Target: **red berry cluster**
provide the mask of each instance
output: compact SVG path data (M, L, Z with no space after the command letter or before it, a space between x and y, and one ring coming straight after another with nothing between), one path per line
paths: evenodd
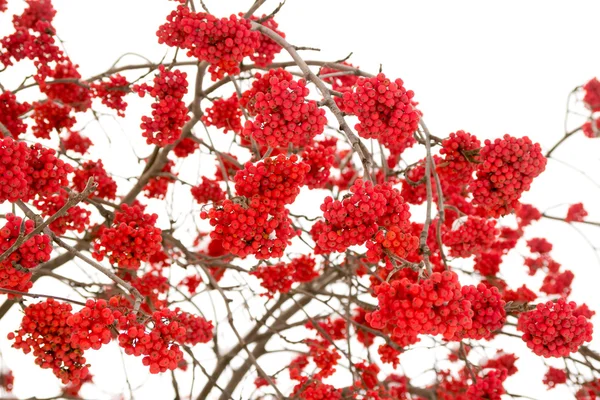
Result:
M506 370L508 376L512 376L518 372L518 369L515 364L518 359L514 354L510 353L505 353L500 350L494 358L490 359L482 365L482 368L487 368L502 369Z
M30 105L27 103L18 103L16 97L11 91L6 91L0 94L0 123L2 123L15 139L16 138L27 131L27 126L20 117L20 116L24 114L30 109Z
M589 108L592 112L596 112L600 111L600 81L596 78L594 78L589 81L583 86L584 92L585 92L583 100L587 108Z
M311 356L319 371L314 375L315 379L320 379L325 378L334 374L336 370L336 367L341 356L329 340L318 340L308 339L305 341L309 347L309 356Z
M0 386L5 392L10 393L12 392L14 385L14 376L12 370L9 370L5 372L4 371L0 371ZM0 12L1 10L1 3L0 5Z
M496 287L488 288L485 284L481 283L476 286L469 285L463 286L461 290L464 299L470 301L472 311L473 309L472 324L470 328L459 328L455 335L457 340L464 338L479 340L482 339L490 339L494 331L501 329L506 320L506 312L504 308L505 304L499 291Z
M439 153L443 155L443 160L437 168L439 173L447 182L462 185L468 184L472 180L472 176L476 166L479 161L479 153L481 145L480 141L473 135L461 130L455 133L451 133L448 138L442 141L442 147Z
M152 117L143 116L141 126L142 134L148 144L154 144L163 147L173 143L180 137L184 124L190 119L186 105L182 100L187 91L188 84L187 79L187 74L178 70L168 70L161 64L153 81L153 85L149 85L145 83L141 85L134 85L132 90L142 97L147 93L156 100L152 105Z
M101 103L110 108L117 111L117 115L121 117L125 117L125 111L128 104L124 101L124 97L129 93L129 83L126 78L119 74L116 74L109 77L107 81L102 81L90 84L93 95L101 100Z
M235 188L238 195L250 198L258 195L265 206L273 210L279 210L283 209L285 205L292 204L297 196L300 192L300 188L304 182L306 175L310 169L309 165L300 161L298 156L294 154L289 157L280 154L276 157L268 158L255 164L249 162L245 164L244 168L236 173L235 178Z
M397 189L392 188L390 183L373 185L358 178L350 189L351 193L341 201L327 197L321 207L325 221L320 221L312 227L311 233L317 245L316 253L328 253L333 251L342 252L352 245L361 245L374 238L375 243L371 245L371 258L381 253L383 248L388 248L396 254L403 257L414 247L415 241L410 238L408 227L410 215L408 207ZM383 228L387 231L382 238L379 228Z
M309 189L324 188L328 184L332 166L334 165L337 140L336 138L328 138L321 141L315 141L304 149L301 154L303 162L309 165L310 169L306 175L304 183Z
M36 138L46 139L50 139L50 135L53 129L54 130L59 133L63 129L70 129L75 125L76 119L71 114L72 108L67 105L59 104L50 100L43 102L34 102L32 118L34 119L35 123L33 127L33 133Z
M582 130L585 136L589 138L596 138L600 137L600 118L596 119L591 119L591 121L585 122L582 126Z
M315 269L316 262L312 257L303 255L298 258L292 259L290 263L281 262L271 266L262 266L250 273L261 280L261 286L268 290L267 296L270 297L277 292L282 293L286 293L290 290L293 283L298 282L309 282L318 276L318 272Z
M392 364L393 368L396 368L400 361L399 357L401 353L398 349L391 346L387 344L383 344L378 347L378 352L380 359L382 363L387 363ZM408 336L404 338L404 343L407 345L417 341L416 336L408 340Z
M223 181L230 180L234 177L237 171L241 170L241 165L233 161L237 161L237 157L231 154L227 153L221 153L217 155L217 162L216 166L215 179Z
M40 143L36 143L30 146L31 158L29 162L28 176L29 198L33 198L37 195L44 196L60 192L62 186L67 186L69 182L66 176L73 171L73 167L56 157L56 150L43 147Z
M71 341L72 328L66 322L72 314L72 305L58 302L50 298L43 302L29 305L24 309L25 314L22 320L20 329L15 333L8 333L8 340L14 340L12 347L20 349L26 354L32 352L36 359L35 363L44 369L52 369L53 373L65 384L69 382L77 383L88 375L88 365L80 349L74 347Z
M564 370L555 368L550 366L543 379L543 383L547 386L548 389L552 389L556 387L556 385L562 384L566 383L568 378L567 374Z
M90 223L90 218L91 212L77 205L69 208L66 213L54 220L49 226L52 231L58 235L63 235L68 231L74 231L82 233ZM66 204L69 199L69 195L65 190L61 189L60 191L54 194L42 197L34 202L35 207L42 212L43 217L49 217L55 214Z
M166 195L168 190L169 184L175 181L173 177L169 176L165 176L159 175L160 176L155 176L149 179L147 184L144 187L144 195L148 198L164 199ZM176 165L172 160L168 160L164 166L161 170L161 173L176 176L177 174L172 172L172 168Z
M522 338L530 349L537 355L545 357L567 357L571 353L576 352L583 343L592 340L593 325L582 315L576 316L572 313L577 307L574 302L567 302L562 297L555 302L539 303L535 310L520 314L517 328L524 333Z
M515 138L505 134L502 139L498 138L493 141L487 140L480 153L481 162L476 171L476 180L469 185L469 189L473 196L473 204L484 208L489 216L496 218L507 214L514 210L519 208L519 199L522 193L528 190L534 178L541 174L545 169L547 160L543 155L539 144L533 144L528 137Z
M527 241L527 245L532 253L537 253L542 254L549 253L552 249L553 248L552 244L548 242L545 238L533 238Z
M566 297L571 293L571 286L574 279L574 275L572 271L567 270L561 273L555 272L549 272L544 278L540 291L547 294L555 294Z
M196 275L190 275L181 280L178 286L185 286L190 294L196 294L197 290L197 289L202 282L202 278L200 276Z
M92 141L87 137L83 136L78 132L69 130L69 135L65 138L61 138L61 143L65 150L69 150L73 151L82 155L86 154L89 148L92 144Z
M466 394L468 399L478 399L501 400L505 390L502 383L506 380L507 376L506 370L502 369L498 370L496 369L492 369L483 377L478 378L476 382L469 386Z
M343 96L343 106L341 110L358 117L359 122L356 126L359 135L365 138L374 138L384 145L394 154L400 154L407 148L412 146L415 142L413 134L417 129L421 113L415 109L412 100L414 92L405 89L401 78L391 82L382 72L375 77L367 78L359 77L351 92L345 92Z
M219 18L203 12L196 13L181 4L177 9L167 16L167 22L159 27L157 34L159 43L187 50L187 56L196 58L210 63L209 71L213 80L221 79L227 74L234 75L240 72L239 65L245 57L253 55L260 44L260 33L251 30L250 20L232 15L228 18Z
M66 321L68 326L72 328L71 341L72 348L79 348L83 351L90 349L99 350L102 345L110 343L112 336L110 326L122 315L120 311L114 310L110 307L108 302L103 299L88 299L84 307L79 311L69 316ZM116 298L111 298L110 303L111 307L119 307L119 300Z
M212 107L207 108L203 117L202 120L207 126L213 126L219 129L223 129L224 134L230 131L239 134L242 130L241 120L242 112L237 94L234 94L227 99L221 98L214 100Z
M55 101L68 106L79 112L87 111L91 106L91 92L87 83L81 81L81 76L77 68L79 66L74 64L67 58L57 62L53 69L45 70L40 71L34 78L39 85L40 91L46 95L49 101ZM52 81L57 82L47 83L48 77ZM76 82L63 82L65 81L78 81Z
M291 396L303 400L342 400L342 390L334 387L328 384L322 383L322 379L310 379L306 377L298 377L299 383L294 388Z
M315 100L306 100L309 91L303 78L296 82L290 73L282 69L270 70L264 76L258 73L251 89L242 94L241 105L246 108L249 114L256 117L254 121L250 120L246 121L243 130L243 136L254 138L259 145L265 145L275 148L281 147L286 148L291 144L296 147L303 147L311 143L315 136L323 132L326 123L325 110L319 107Z
M290 242L290 240L296 233L292 227L287 210L273 213L271 209L263 205L260 197L256 196L250 199L234 200L224 200L221 204L211 208L208 212L202 211L200 215L202 219L209 219L211 224L214 228L210 235L212 239L222 241L225 251L242 258L252 254L258 259L265 259L273 257L282 257L284 250Z
M192 154L199 148L199 144L194 140L190 138L185 138L180 140L173 149L175 155L180 158L185 158Z
M130 206L123 204L120 211L116 211L114 219L110 229L102 225L98 233L98 238L94 244L94 257L99 260L108 255L110 262L116 264L121 268L138 269L141 261L148 261L150 256L161 250L162 234L161 230L155 226L158 216L155 214L145 214L139 206Z
M74 171L74 176L72 180L73 188L79 192L83 191L90 177L93 177L97 186L96 190L92 193L93 196L104 199L113 200L116 198L117 185L111 176L109 176L104 168L102 161L98 160L99 161L88 161L83 163L80 168Z
M565 220L567 222L582 222L588 214L588 213L585 209L582 203L575 203L577 204L570 205Z
M464 258L479 254L488 249L496 239L499 232L495 226L497 221L492 219L487 219L475 216L468 216L464 222L457 229L447 232L443 237L443 241L450 249L449 254L454 257L462 257Z
M411 282L408 278L404 278L390 282L383 282L373 288L378 301L378 310L367 314L366 319L370 326L390 334L391 338L401 346L405 346L416 343L418 334L442 335L446 339L451 339L461 329L471 329L473 312L469 301L463 298L457 274L448 270L442 273L434 272L429 278L416 283Z
M542 218L542 214L538 209L533 206L529 204L521 204L521 208L517 210L516 214L520 230L531 224L533 221L537 221Z
M259 44L255 50L254 54L250 55L250 59L259 67L266 67L273 62L275 55L279 53L283 48L270 38L261 34L258 38L258 42ZM251 16L249 20L255 21L262 20L260 24L270 29L283 38L285 38L286 34L278 30L279 25L274 20L272 17L262 21L266 16L265 14L261 17ZM242 16L241 12L239 16Z
M175 340L183 344L193 346L200 343L208 343L213 337L213 333L214 327L212 321L208 321L201 317L185 312L177 312L176 319L179 324L185 328L185 334Z
M0 142L0 204L6 201L15 202L22 199L27 200L29 192L28 184L29 180L27 175L31 156L31 151L25 143L16 141L9 137L5 137Z
M353 86L357 83L358 75L351 71L346 71L333 68L334 67L325 66L321 68L319 74L320 78L325 82L331 84L334 90L342 92L351 91ZM342 62L341 64L353 68L352 64L346 62ZM336 102L341 103L336 98ZM333 76L326 76L331 75Z
M0 262L0 287L26 292L31 286L30 278L32 274L25 270L36 267L39 264L49 260L52 249L50 237L43 234L39 234L33 236L22 244L5 259ZM26 235L32 232L35 228L35 223L31 220L25 220L12 214L6 214L6 223L0 230L0 254L6 252L17 240L21 236L21 232Z
M483 276L496 276L500 270L500 266L502 262L502 254L495 251L485 252L479 254L475 256L474 261L474 270L479 272Z
M219 202L225 199L226 195L225 191L220 187L219 181L210 179L202 176L202 182L196 186L191 188L191 193L195 200L200 204L204 204L212 202Z

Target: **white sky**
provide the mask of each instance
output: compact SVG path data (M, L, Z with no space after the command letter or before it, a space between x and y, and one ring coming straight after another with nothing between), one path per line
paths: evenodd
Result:
M473 1L421 1L289 0L276 19L292 44L321 48L321 52L304 52L309 59L337 60L353 52L350 62L375 73L381 63L388 78L402 78L407 88L412 89L432 133L442 137L462 128L482 138L493 138L509 132L513 136L527 135L547 149L562 135L567 95L572 89L600 73L600 53L597 49L599 1L511 1L495 2ZM123 53L136 52L158 62L167 48L156 43L155 31L176 3L164 0L90 1L54 0L57 15L54 24L72 60L79 64L84 77L104 71ZM576 274L572 299L600 312L600 301L596 295L600 267L590 247L573 228L550 221L537 224L526 233L528 237L545 235L554 245L553 257ZM523 198L543 210L557 205L584 202L592 220L600 221L599 188L576 171L550 160L547 169ZM138 153L145 156L150 152L139 138L139 116L147 111L147 103L129 95L132 116L118 123L108 120L104 125L113 140L111 147L97 126L89 126L86 133L96 139L97 147L92 154L94 158L101 157L108 169L122 176L132 176L140 169L128 145L133 142ZM4 361L16 372L15 396L48 396L47 387L56 387L53 375L34 366L31 357L9 348L10 343L2 338L0 344ZM546 394L540 382L546 368L529 356L523 344L518 343L512 349L522 358L517 364L523 376L508 378L508 391L544 399L568 399L568 391L554 390ZM120 357L113 347L90 356L98 387L85 393L99 399L108 398L120 390L122 372ZM584 170L599 182L600 139L591 140L577 134L555 153L556 157ZM138 373L132 378L134 386L141 385L138 398L156 398L158 392L170 397L170 376L152 377ZM253 0L204 0L212 13L220 17L246 10ZM519 285L525 270L516 256L504 264L502 272ZM9 13L0 16L0 36L11 31L10 14L22 10L24 2L9 0ZM18 86L26 68L0 74L0 82L9 89ZM0 338L14 327L19 314L14 310L0 327ZM600 245L599 229L582 229L594 244ZM35 285L36 292L64 290L60 287ZM268 0L262 11L269 12L277 5L277 1ZM552 210L558 216L566 215L566 206ZM140 359L125 360L135 371ZM140 63L139 59L130 56L125 63ZM197 176L196 169L184 173Z

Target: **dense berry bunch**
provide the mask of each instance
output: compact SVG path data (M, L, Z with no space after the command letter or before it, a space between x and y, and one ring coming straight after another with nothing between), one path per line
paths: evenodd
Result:
M0 204L6 201L15 202L22 199L27 199L29 192L27 175L30 167L31 152L27 145L23 142L19 142L9 137L5 137L0 142Z
M560 295L566 297L571 293L571 285L575 277L572 271L567 270L561 273L555 272L551 272L546 275L540 288L540 291L547 294L555 294Z
M30 278L32 274L26 271L40 264L49 260L52 249L49 236L42 234L38 234L27 240L0 262L0 287L26 292L31 286ZM12 214L5 215L6 223L0 230L0 254L6 252L18 239L21 235L21 231L25 235L30 234L35 228L35 223L31 220L25 220Z
M456 229L448 232L443 236L443 241L450 249L449 254L454 257L468 257L472 255L476 255L488 249L495 240L499 232L496 227L496 221L492 219L487 219L475 216L468 216L464 222Z
M360 245L373 238L378 232L380 226L389 231L399 231L394 234L406 232L410 216L408 206L404 201L399 191L393 188L390 183L373 185L370 181L364 182L359 178L350 189L351 193L341 201L327 197L321 207L325 221L314 225L311 233L317 244L316 252L328 253L334 251L343 252L351 245ZM387 240L394 240L386 237Z
M301 155L303 162L309 165L310 169L306 175L304 183L309 189L324 188L328 183L332 167L334 163L337 139L333 138L328 138L321 141L315 141L310 145L305 147Z
M69 129L73 127L76 121L76 120L71 114L72 108L67 105L59 104L53 101L49 100L44 102L37 102L33 103L33 112L32 117L35 122L33 129L33 133L36 138L46 139L50 139L50 135L53 130L60 133L61 129Z
M129 93L129 83L126 78L119 74L116 74L109 77L107 81L101 81L97 83L93 83L91 87L94 97L99 98L104 105L112 109L117 111L117 115L121 117L125 117L125 111L128 104L124 101L124 97Z
M228 18L219 18L203 12L196 13L181 4L177 9L167 16L167 22L159 27L157 34L159 43L187 50L187 55L210 63L209 71L213 80L221 79L227 74L234 75L240 72L239 65L245 57L253 55L260 44L259 39L260 33L251 30L251 25L249 20L232 15Z
M185 312L178 312L175 318L178 323L185 329L185 333L177 338L175 339L180 343L192 346L201 343L208 343L213 337L213 329L214 329L212 321L208 321L202 317Z
M122 315L119 311L111 309L107 301L102 299L96 300L92 299L88 299L84 307L80 310L67 318L67 325L72 328L71 341L71 346L75 348L79 348L83 351L93 348L95 350L100 349L102 345L107 344L112 340L112 334L110 328L114 321ZM111 300L111 306L118 306L118 300Z
M310 282L320 274L315 270L316 264L315 259L310 256L304 255L299 256L299 257L292 259L290 264L293 269L292 275L292 279L296 282Z
M528 303L534 301L538 296L525 285L520 286L517 290L506 289L503 293L503 300L507 302Z
M175 155L180 158L185 158L192 154L199 148L199 144L195 140L186 137L178 142L173 149Z
M119 344L128 355L143 356L142 361L144 365L149 367L150 373L155 374L169 370L175 370L180 362L183 358L183 354L180 348L175 342L183 339L186 335L186 328L176 320L177 312L165 308L159 311L155 311L152 315L153 328L148 332L143 324L137 322L134 314L122 315L118 321L118 329L123 332L118 337Z
M65 150L69 150L73 151L82 155L86 154L89 148L92 145L92 141L88 137L82 136L79 132L75 131L69 131L69 135L65 138L61 138L61 143Z
M90 222L90 218L91 212L77 205L71 207L62 215L53 221L49 226L52 231L58 235L63 235L68 231L83 232ZM34 202L35 207L41 211L44 217L50 217L56 213L66 204L69 199L69 193L62 189L54 194L42 197Z
M12 370L7 370L9 371L0 371L0 387L5 391L8 393L11 393L13 389L14 385L14 376ZM0 5L0 12L1 10L1 3Z
M26 132L27 126L19 117L28 111L31 106L27 103L18 103L16 97L11 91L6 91L0 94L0 123L4 125L14 138L18 138L19 135Z
M477 271L484 276L493 276L497 275L500 270L500 266L502 262L502 255L498 252L493 251L491 252L484 252L477 255L474 259L474 264L473 268Z
M186 287L188 292L193 295L197 293L197 289L202 282L202 278L198 275L190 275L182 279L178 285L178 286L182 286Z
M306 377L299 377L299 383L294 388L292 396L304 400L342 400L342 390L334 387L328 384L324 384L321 379L310 379Z
M145 214L139 206L130 206L123 204L120 211L116 211L114 219L110 228L102 226L98 232L99 238L94 244L94 257L100 261L107 255L111 263L117 264L120 268L138 269L141 261L148 261L150 256L161 250L162 241L161 230L155 226L158 216L154 214Z
M155 176L149 179L143 190L147 198L164 199L167 193L169 186L169 184L175 181L174 177L178 174L172 172L172 168L176 165L172 160L167 160L167 161L161 170L161 175Z
M258 73L251 89L243 93L241 103L248 111L249 115L256 115L256 119L246 121L243 130L243 136L251 137L260 145L265 145L275 148L280 147L287 148L289 144L298 147L303 147L311 143L315 136L323 132L326 123L325 110L321 109L314 100L306 100L309 91L304 80L295 81L290 73L282 69L271 70L264 76Z
M366 243L367 250L367 259L372 262L377 262L384 259L390 252L394 256L403 258L407 256L418 248L418 237L411 232L397 225L393 225L383 230L378 230L374 238Z
M353 88L353 91L344 93L342 110L358 117L359 122L356 126L359 135L365 138L374 138L387 147L393 154L400 154L407 148L412 146L415 142L413 134L417 129L421 113L415 109L411 100L415 92L405 90L402 79L390 80L382 73L374 77L368 78L360 77Z
M575 204L574 204L569 207L565 221L570 222L582 222L588 214L584 207L582 203L577 203Z
M502 296L496 287L489 288L482 283L475 286L463 286L461 290L464 299L470 301L472 311L473 309L472 324L471 328L459 329L456 334L457 339L467 338L478 340L491 338L492 333L502 327L506 320L505 303L502 299Z
M200 204L204 204L212 202L219 202L225 199L226 193L221 187L218 181L214 180L204 177L202 177L202 182L199 184L191 188L191 193L195 200Z
M514 210L519 208L519 199L522 193L528 190L534 178L541 174L545 169L547 160L543 155L539 144L534 144L527 136L519 139L505 134L502 139L498 138L493 141L487 140L480 153L482 164L478 165L476 172L476 180L468 186L473 195L473 203L484 208L489 216L496 218L507 214Z
M480 141L473 135L461 130L450 134L442 143L442 148L439 153L443 155L442 165L438 165L438 172L446 181L460 185L468 184L472 180L472 175L479 160L479 152L481 145Z
M527 241L527 245L532 253L537 253L542 254L549 253L552 249L553 247L551 243L549 242L544 238L533 238Z
M320 78L325 82L331 84L334 90L342 92L351 91L353 86L355 85L358 79L358 75L354 73L352 64L345 62L343 62L340 64L349 67L349 71L334 68L327 66L322 67L319 73Z
M523 332L522 338L530 349L537 355L545 357L567 357L571 353L576 352L583 343L592 340L593 325L582 315L576 316L572 313L577 307L574 302L568 302L562 298L554 302L540 303L535 310L520 314L518 322L518 329Z
M91 107L91 92L87 83L81 81L81 76L77 69L79 65L75 65L66 57L63 61L57 62L54 68L50 70L39 72L34 78L39 85L40 91L46 95L49 100L58 102L67 105L75 110L79 112L85 111ZM47 79L58 82L47 83ZM64 80L78 81L76 82L64 82Z
M62 186L67 186L69 182L66 176L74 171L72 166L57 158L55 150L44 147L41 144L37 143L29 147L31 152L27 174L28 174L29 198L33 198L37 195L44 196L53 194L59 192Z
M19 330L15 333L9 333L8 338L14 341L12 347L20 349L26 354L32 352L36 359L36 364L45 369L52 369L53 373L65 384L69 382L77 383L88 375L88 367L80 349L72 346L71 339L72 328L66 322L71 315L72 307L68 304L59 302L50 298L43 302L32 304L25 308L25 313Z
M482 364L482 368L487 368L502 369L506 370L508 376L512 376L518 372L518 369L515 364L518 359L514 354L510 353L505 353L500 350L497 355L493 358Z
M114 200L116 196L117 185L111 176L109 176L104 168L102 161L98 160L99 161L88 161L83 163L80 168L74 171L74 176L72 180L74 190L81 192L84 190L90 177L93 177L97 187L92 194L93 196L109 200Z
M600 81L596 78L594 78L589 81L583 86L584 92L585 92L583 100L587 108L589 108L592 112L596 112L600 111Z
M517 210L516 214L519 226L521 229L529 225L534 221L538 221L542 218L542 214L538 209L533 206L529 204L521 204L520 210Z
M317 379L325 378L335 373L338 360L342 357L333 346L330 340L316 340L310 339L305 341L309 347L309 356L311 356L319 371L313 376Z
M261 266L251 272L251 274L261 280L261 286L267 290L266 297L272 297L277 293L288 293L294 281L292 276L294 269L291 265L281 262L283 263L278 263L272 266Z
M145 137L148 144L154 144L163 147L173 143L180 137L184 124L190 119L187 107L183 101L183 97L187 92L187 74L178 70L168 70L161 64L153 81L153 85L144 84L133 86L132 90L137 93L142 97L147 93L156 100L152 105L152 117L144 116L140 126L143 131L141 136Z
M413 344L418 340L417 334L443 335L444 339L451 339L459 329L470 329L472 325L472 319L473 313L470 302L463 297L456 273L447 271L441 273L435 272L429 278L415 284L406 278L381 283L373 288L378 301L378 310L367 314L366 319L370 326L390 334L391 338L401 346Z
M215 178L217 180L224 181L231 180L239 170L241 170L243 166L237 161L237 157L231 154L227 153L221 153L217 155Z
M254 54L250 55L250 59L259 67L267 67L274 59L275 55L279 53L283 48L270 38L261 34L258 38L259 45L256 49ZM279 25L274 21L273 17L263 20L266 16L264 15L261 17L252 16L249 18L253 21L261 20L260 24L270 29L283 38L285 38L286 34L278 30Z
M241 120L242 112L237 95L235 93L227 99L220 98L214 101L212 107L207 108L202 120L207 126L213 126L220 129L225 133L232 131L239 134L242 129Z
M258 259L263 259L283 256L283 251L296 233L292 228L287 211L283 211L270 214L271 210L262 206L260 198L256 196L246 202L225 200L219 205L201 213L201 219L209 219L211 224L214 228L211 234L211 239L222 241L223 247L227 252L242 258L252 254Z
M478 380L468 387L467 394L467 399L472 400L478 399L501 400L505 390L503 386L503 383L507 376L506 370L502 369L501 370L491 369L484 377L480 377Z
M567 374L564 370L555 368L550 366L543 379L543 383L547 386L548 389L553 389L556 385L563 384L567 382Z
M281 209L288 204L292 204L297 196L300 192L300 188L304 182L306 175L310 169L309 165L300 161L298 156L294 154L289 157L282 155L276 157L268 158L256 164L246 163L243 170L238 171L235 176L235 187L237 194L248 198L258 195L266 206L272 209Z
M589 121L583 124L581 129L586 137L591 138L596 138L600 137L600 118L598 119L591 119L591 121Z

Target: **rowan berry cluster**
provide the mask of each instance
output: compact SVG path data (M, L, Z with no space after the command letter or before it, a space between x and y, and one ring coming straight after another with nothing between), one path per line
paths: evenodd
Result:
M82 233L90 223L90 218L91 212L78 205L74 205L67 210L66 213L55 219L49 226L52 231L58 235L63 235L68 231L74 231ZM69 199L69 193L61 188L57 193L45 196L34 201L35 207L42 212L43 217L49 217L55 214L66 204Z
M312 400L316 399L323 400L342 400L342 389L337 389L331 385L322 383L322 379L310 379L306 377L298 377L299 383L294 388L291 396L304 400Z
M241 133L242 129L241 119L242 115L242 111L240 107L240 103L236 94L234 94L227 99L221 98L214 100L212 107L207 108L203 117L202 120L207 126L213 126L219 129L223 129L224 134L230 131L232 131L237 134Z
M404 278L390 282L383 282L373 288L378 301L378 310L366 314L366 319L372 328L381 330L389 334L392 339L401 346L405 346L416 343L418 339L417 334L443 335L445 339L450 340L462 329L471 329L473 313L470 302L463 297L457 274L448 270L442 273L434 272L429 278L416 283L411 282L408 278Z
M309 189L324 188L328 184L332 166L334 165L337 139L333 138L328 138L320 141L314 141L303 150L301 154L303 162L309 165L310 169L306 175L304 183Z
M522 338L530 349L537 355L545 357L567 357L571 353L576 352L583 343L592 340L593 325L582 315L575 316L573 312L578 306L573 302L567 302L564 298L560 298L555 302L539 303L535 310L520 314L517 328L523 332Z
M84 190L90 177L92 177L97 187L92 195L96 197L108 200L114 200L116 197L117 185L113 178L109 176L105 169L101 159L96 161L87 161L82 164L80 168L74 171L74 175L72 181L73 188L81 193Z
M502 383L506 380L507 374L505 369L496 370L498 369L492 369L483 376L478 379L473 384L469 386L466 394L468 399L478 399L501 400L505 390Z
M594 78L589 81L583 86L584 94L583 102L592 112L596 112L600 111L600 81L596 78Z
M20 117L28 111L31 106L27 103L18 103L16 97L11 91L6 91L0 94L0 121L12 135L14 138L18 138L22 134L26 132L27 126Z
M43 234L39 234L33 236L22 244L5 258L0 263L0 287L10 289L26 292L32 285L30 281L31 275L27 270L35 267L39 264L49 260L52 249L50 237ZM21 232L26 235L32 232L35 228L35 223L31 220L25 220L12 214L6 214L6 224L0 230L0 254L4 253L21 237Z
M82 136L79 132L75 131L69 131L69 135L65 138L61 137L61 143L65 150L70 150L74 152L78 153L82 155L86 154L89 148L92 144L92 141L88 137Z
M185 158L192 154L199 148L199 144L193 139L186 137L178 142L173 149L175 155L180 158Z
M73 167L56 157L56 150L43 147L40 143L36 143L30 146L30 154L29 167L27 173L28 186L29 188L28 198L33 198L37 195L41 196L45 196L59 192L62 186L68 186L68 180L67 175L73 172Z
M108 302L103 299L88 299L84 307L79 311L69 316L66 321L68 326L72 329L70 341L73 348L78 348L84 351L91 348L95 350L100 349L102 345L108 344L112 339L112 334L109 327L122 315L120 311L114 310L110 307ZM113 307L119 307L118 299L110 299L110 305Z
M32 117L35 122L33 129L33 133L36 138L46 139L50 139L50 135L53 130L59 133L63 129L71 129L75 124L76 120L71 114L72 108L67 105L59 104L50 100L42 102L33 102L33 112Z
M474 259L474 270L479 272L483 276L496 276L500 270L500 266L502 262L502 255L498 252L493 251L491 252L485 252L477 254Z
M505 134L502 139L498 138L493 141L487 140L480 153L481 162L476 171L476 179L469 186L469 190L473 195L473 204L484 208L489 217L497 218L519 208L519 201L521 194L529 189L533 179L544 171L547 160L543 155L539 144L533 144L528 137L518 139Z
M440 152L443 156L441 163L437 167L439 173L447 182L459 185L464 185L470 183L474 171L479 160L479 153L481 145L480 141L473 135L461 130L454 133L450 133L449 137L443 140Z
M259 45L256 48L254 54L250 55L250 59L259 67L266 67L273 62L275 55L279 53L283 48L270 38L261 34L258 38ZM264 15L259 18L251 15L250 20L255 21L261 21L260 24L270 29L283 38L285 38L286 34L278 30L279 25L274 20L271 16L266 20L266 15ZM242 15L240 12L240 18Z
M521 204L520 209L516 211L517 221L518 219L519 228L522 229L530 224L534 221L538 221L542 218L542 214L538 209L533 206L529 204Z
M173 143L180 137L184 124L190 119L187 107L183 101L183 97L187 92L187 74L178 70L167 70L162 64L158 69L158 73L154 76L153 85L149 85L145 83L141 85L133 85L132 90L142 97L147 93L156 100L152 105L152 117L144 116L140 126L143 131L141 136L145 137L148 144L154 144L163 147Z
M518 372L518 369L515 364L518 359L514 354L510 353L504 353L503 351L499 350L498 354L493 358L490 359L482 365L482 368L487 368L502 369L506 370L508 376L512 376Z
M6 201L15 202L22 199L27 199L29 194L28 177L27 175L31 158L31 151L25 143L16 141L9 137L5 137L0 142L0 204Z
M313 360L317 368L319 368L318 372L314 374L314 379L320 379L328 377L334 374L336 370L337 362L341 357L340 355L333 345L330 340L316 340L308 339L304 341L309 345L309 355Z
M600 119L593 119L592 117L591 121L589 121L583 124L581 129L586 137L591 138L591 139L600 137Z
M352 91L344 92L343 99L342 111L357 116L359 120L356 129L360 136L366 138L374 138L384 145L394 154L400 154L407 148L411 147L415 142L413 134L417 129L421 113L414 108L412 100L415 92L405 89L403 81L399 79L392 81L380 72L376 77L367 78L359 77Z
M483 218L475 216L468 216L464 222L457 229L447 232L443 238L443 242L448 246L450 250L449 254L454 257L462 257L464 258L479 254L488 249L496 239L499 232L496 226L496 220Z
M347 195L342 201L334 200L328 196L320 207L323 212L324 221L317 222L311 231L313 238L317 244L316 253L343 252L350 246L363 244L369 240L374 239L370 250L369 257L374 258L381 254L384 247L401 257L405 256L407 252L413 249L416 241L411 239L408 229L410 215L408 208L399 191L393 188L390 183L373 185L358 178L350 189L351 194ZM381 227L387 231L382 238Z
M550 366L543 379L543 383L547 386L548 389L552 389L556 387L556 385L562 384L566 383L568 378L567 374L564 370L555 368Z
M565 219L566 222L582 222L588 214L584 207L582 203L578 203L571 205L568 210L567 215Z
M14 385L14 375L12 371L13 370L9 370L5 372L4 371L0 371L0 386L5 392L10 393L12 392Z
M283 252L296 232L292 227L287 210L270 214L271 208L263 205L260 196L255 196L250 199L240 201L236 200L225 200L220 204L207 211L201 211L201 219L208 219L213 229L210 236L214 240L222 241L225 251L242 258L252 254L258 259L264 259L283 256Z
M320 78L325 82L331 84L333 89L342 93L347 91L351 91L353 86L355 86L358 79L358 75L351 70L350 71L346 71L327 66L325 66L320 69L319 74ZM351 68L355 67L351 64L346 62L342 62L341 64ZM336 98L336 102L341 103Z
M167 16L167 22L159 27L157 34L159 43L187 50L187 56L206 61L210 64L209 70L212 80L222 79L226 74L233 75L240 73L239 65L245 57L253 55L260 45L260 33L251 30L250 20L232 15L228 18L218 18L210 14L202 12L197 13L192 11L185 6L181 5Z
M126 78L119 74L109 76L107 81L102 81L90 84L93 95L101 100L101 103L110 108L117 111L117 115L121 117L125 117L125 111L128 105L124 98L129 92L129 83Z
M175 181L174 177L178 174L172 172L172 168L176 165L172 160L167 160L164 166L161 170L161 175L150 178L144 188L145 195L149 198L164 199L166 195L168 190L169 184Z
M212 202L219 202L225 199L226 195L225 191L221 187L218 181L210 179L206 177L202 177L202 182L199 184L191 188L191 193L195 200L200 204L204 204Z
M40 91L46 95L49 101L57 102L68 106L79 112L87 111L91 106L91 102L92 94L87 83L81 81L81 76L77 68L79 66L74 64L67 58L57 62L53 69L40 71L33 77L39 85ZM49 79L56 82L48 83L45 81ZM62 81L74 81L72 82L60 82Z
M458 340L466 338L478 340L483 339L490 339L494 331L501 329L506 320L505 302L502 300L502 296L496 287L488 288L485 284L481 283L476 286L463 286L461 290L463 298L470 302L473 313L472 320L472 324L470 328L460 327L454 336Z
M310 169L309 165L299 160L298 156L294 154L289 157L282 155L275 157L268 158L256 164L246 163L243 169L237 172L235 176L235 188L238 195L250 198L254 196L260 196L261 203L273 210L280 210L284 209L285 205L292 204L297 196L300 192L300 188L303 184L306 176Z
M80 349L74 347L71 341L72 328L68 325L67 321L72 314L72 305L58 302L50 298L43 302L29 305L24 309L25 314L22 320L20 329L14 333L8 333L8 339L14 341L12 348L20 349L26 354L32 352L36 359L35 363L44 369L52 369L53 373L65 384L69 382L76 383L85 378L89 372L88 367Z
M243 93L240 103L247 110L249 115L255 116L255 120L247 120L242 132L245 137L254 139L258 144L276 148L280 147L287 148L290 144L296 147L303 147L311 143L315 136L323 132L326 123L325 110L319 107L315 100L306 100L309 91L304 80L295 81L290 73L282 69L274 69L263 75L258 72L251 88Z
M145 214L139 206L130 206L123 204L120 211L116 211L112 225L108 228L103 224L98 232L98 237L94 244L94 256L97 260L101 260L107 255L110 262L116 264L121 268L132 269L139 269L141 261L148 261L151 255L161 250L162 234L160 229L155 226L158 216L154 214Z
M575 277L572 271L567 270L561 273L557 272L549 272L544 278L540 291L547 294L555 294L560 295L566 297L571 293L571 285Z

